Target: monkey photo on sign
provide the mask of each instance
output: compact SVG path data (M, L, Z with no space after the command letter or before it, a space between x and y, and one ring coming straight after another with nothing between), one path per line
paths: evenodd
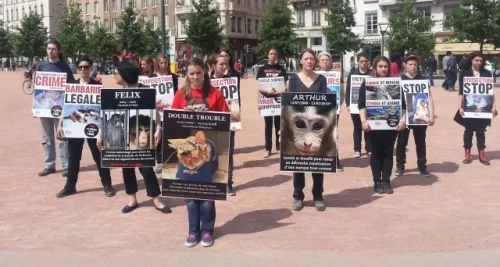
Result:
M335 157L337 149L335 135L336 137L336 109L331 106L323 106L319 107L313 106L282 106L281 121L281 154L288 156L306 156Z
M122 150L126 148L125 135L125 126L124 122L126 114L124 113L118 113L110 114L105 113L105 126L104 124L105 129L103 141L104 141L104 150ZM108 115L110 116L108 120Z

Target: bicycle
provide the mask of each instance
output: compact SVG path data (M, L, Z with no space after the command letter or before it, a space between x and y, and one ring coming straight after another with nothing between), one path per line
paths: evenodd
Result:
M33 80L29 78L28 78L23 81L22 86L23 91L28 95L29 95L33 94L34 90L34 87Z

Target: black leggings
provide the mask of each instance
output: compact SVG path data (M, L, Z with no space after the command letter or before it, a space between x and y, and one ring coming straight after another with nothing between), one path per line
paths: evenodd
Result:
M372 148L371 145L370 140L367 136L367 133L363 133L361 120L359 114L351 114L351 118L353 123L353 131L354 151L362 152L361 151L362 143L362 137L364 134L365 145L365 149L367 153L371 152Z
M161 194L158 181L154 171L152 167L140 167L139 170L144 179L144 182L146 187L146 191L148 196L153 198L158 196ZM124 184L125 184L125 190L128 195L132 195L137 193L138 189L136 173L135 172L135 168L122 168Z
M485 143L485 134L486 130L485 128L477 127L476 129L466 128L465 129L463 137L464 143L464 148L467 149L471 149L472 147L472 141L474 133L475 131L476 133L477 144L478 150L483 150L486 148Z
M398 135L398 131L388 130L373 130L366 133L372 145L372 153L370 159L370 164L374 181L377 182L383 181L384 182L390 182L390 177L392 172L393 166L393 152L396 139Z
M279 135L278 133L280 130L280 116L266 116L268 117L264 117L265 121L265 150L267 151L271 151L272 149L272 137L273 123L274 125L275 130L276 146L276 150L279 151L280 149L279 139ZM274 119L274 124L273 122Z

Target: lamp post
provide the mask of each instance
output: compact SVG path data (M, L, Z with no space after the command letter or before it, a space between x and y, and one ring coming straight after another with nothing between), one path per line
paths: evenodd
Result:
M162 0L160 1L161 7L161 12L160 10L161 16L161 49L162 53L160 54L165 54L166 52L166 26L165 15L166 17L165 8L165 1L167 0Z
M380 29L381 37L381 55L384 56L384 50L385 42L384 38L387 31L389 27L389 24L387 23L379 23L378 25Z

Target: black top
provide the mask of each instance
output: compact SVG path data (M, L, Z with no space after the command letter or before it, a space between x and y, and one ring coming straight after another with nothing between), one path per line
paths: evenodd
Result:
M326 77L322 75L318 75L318 76L314 81L310 87L305 86L301 80L300 79L298 75L293 75L290 79L288 88L289 92L308 92L327 93L332 92L328 89L327 85L327 81Z
M101 85L102 85L102 83L95 80L91 78L90 79L88 83L88 84ZM75 80L75 83L80 84L80 80L82 79L78 78L80 79Z
M366 73L361 73L359 69L356 69L349 73L347 80L346 90L346 94L345 101L348 107L350 104L350 93L351 87L350 89L351 83L351 75L368 75L369 71L369 68Z
M362 84L360 88L359 96L358 107L360 110L366 108L366 79ZM406 103L405 98L403 93L401 91L400 97L401 95L401 104L402 110L406 110ZM391 77L383 77L386 78L393 78Z
M459 95L463 95L463 78L466 77L474 77L473 71L472 69L468 69L463 71L462 71L460 76L459 79ZM480 77L492 77L492 76L491 72L485 69L479 69Z
M424 77L421 73L417 73L415 77L411 78L413 77L406 76L408 75L406 73L401 76L402 81L403 80L417 80L426 79L426 77Z
M256 78L257 80L260 78L280 77L284 77L284 82L288 81L288 76L286 71L281 65L277 64L271 65L266 62L263 66L259 68Z

